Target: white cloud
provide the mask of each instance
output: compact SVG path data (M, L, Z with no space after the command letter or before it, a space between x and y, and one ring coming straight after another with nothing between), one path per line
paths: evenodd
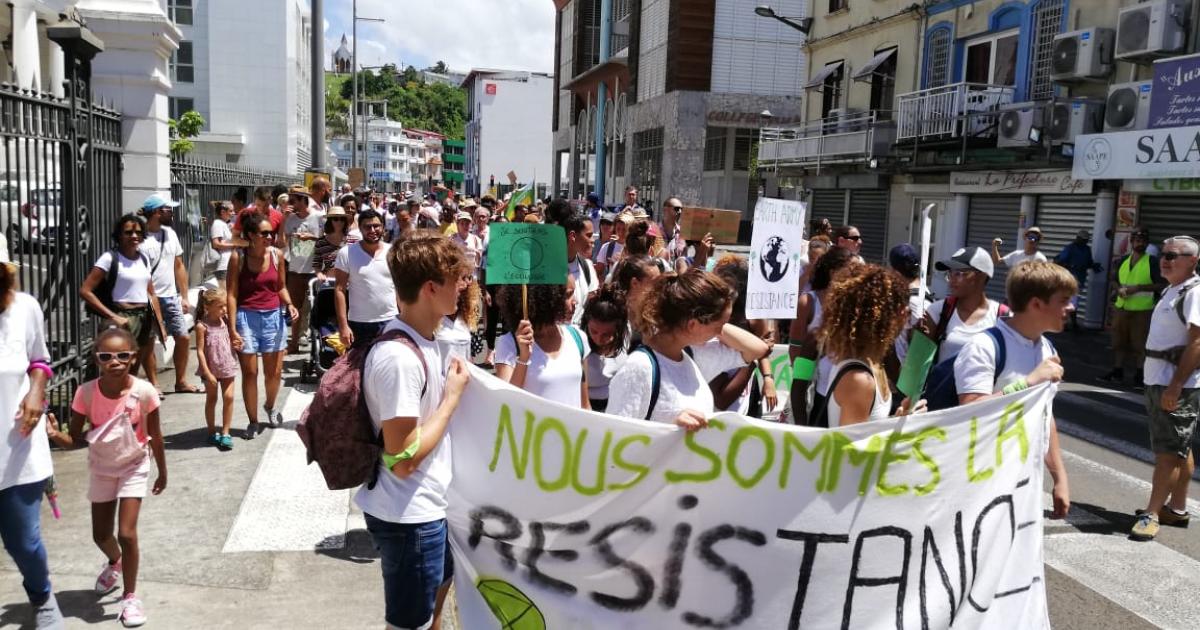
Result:
M392 0L358 0L358 16L386 19L384 23L359 22L359 59L361 65L380 65L391 62L422 67L442 60L453 70L466 71L473 67L499 68L550 72L553 68L555 8L551 0L447 0L404 2ZM344 28L349 33L351 0L334 0L326 4L326 11L334 20L334 28ZM331 33L339 39L341 33Z

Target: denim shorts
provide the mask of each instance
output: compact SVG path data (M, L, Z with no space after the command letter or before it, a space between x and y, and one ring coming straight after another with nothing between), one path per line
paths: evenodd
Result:
M185 317L182 308L181 296L175 296L173 297L159 297L158 299L167 334L172 337L183 337L188 335Z
M263 311L238 309L236 320L237 333L243 339L243 347L240 353L249 355L279 352L284 350L287 342L287 327L285 318L279 309L274 309Z
M376 547L380 553L385 595L385 619L389 625L399 628L426 628L430 623L434 613L438 589L453 577L453 562L447 539L447 523L445 519L417 524L399 524L382 520L364 513L367 526Z

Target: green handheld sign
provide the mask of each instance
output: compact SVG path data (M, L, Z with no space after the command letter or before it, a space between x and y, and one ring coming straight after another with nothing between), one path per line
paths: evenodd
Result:
M937 343L920 331L913 332L907 355L902 365L900 374L897 380L897 388L906 396L914 402L919 399L939 348Z
M562 226L552 225L517 223L495 223L490 229L486 274L487 284L565 284L568 271L566 235Z

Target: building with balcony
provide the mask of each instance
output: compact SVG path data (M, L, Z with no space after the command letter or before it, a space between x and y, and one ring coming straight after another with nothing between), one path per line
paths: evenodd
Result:
M465 151L465 141L446 139L443 143L443 183L449 188L456 191L461 191L464 181Z
M358 151L367 175L367 185L377 190L388 192L398 192L412 190L427 190L440 179L441 149L442 135L431 132L405 128L402 123L385 118L372 116L364 121L366 142L359 141ZM331 142L331 149L336 156L339 169L348 172L351 167L352 151L351 139L344 137L334 137Z
M551 131L548 123L551 113L554 76L546 73L501 70L472 69L461 84L467 93L467 111L463 193L476 197L486 191L495 180L506 181L506 174L513 171L522 182L550 180L551 174Z
M780 22L755 15L756 0L613 0L608 60L601 61L602 4L601 0L556 0L556 83L553 103L554 179L561 193L576 198L602 187L606 203L620 202L626 185L638 185L644 206L656 212L664 199L674 195L688 204L744 210L751 208L758 189L750 190L750 168L757 131L768 121L799 121L806 56L801 48L802 34ZM774 4L781 15L805 16L807 0L784 0ZM598 104L603 93L603 117ZM596 169L602 154L604 168Z

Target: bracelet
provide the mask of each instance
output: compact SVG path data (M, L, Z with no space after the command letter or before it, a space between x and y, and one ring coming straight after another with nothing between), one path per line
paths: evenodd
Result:
M517 365L525 366L529 366L532 362L529 360L522 361L519 358L515 360Z
M36 370L43 372L48 380L52 379L54 374L53 370L47 362L43 361L35 361L30 363L26 373L28 374Z
M1004 387L1000 392L1005 395L1025 390L1029 387L1026 379L1022 378Z
M774 374L763 374L761 378L765 379L769 378L774 380L775 376Z
M816 367L816 362L811 359L799 357L793 361L793 379L811 381Z

